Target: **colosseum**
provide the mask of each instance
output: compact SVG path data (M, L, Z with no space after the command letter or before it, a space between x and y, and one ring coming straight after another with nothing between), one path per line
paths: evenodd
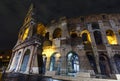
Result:
M119 81L120 79L120 26L120 14L118 13L110 13L94 14L76 17L77 18L70 18L62 17L56 20L53 20L49 23L44 25L43 23L39 21L38 16L34 11L33 5L32 4L28 12L24 21L23 25L19 31L18 40L16 44L13 49L12 56L11 60L8 66L6 73L11 73L32 74L41 74L47 76L51 76L54 78L61 78L58 76L68 77L72 80L74 77L79 79L76 81L99 81L106 81L105 78L108 81ZM97 80L95 80L91 79L93 78Z

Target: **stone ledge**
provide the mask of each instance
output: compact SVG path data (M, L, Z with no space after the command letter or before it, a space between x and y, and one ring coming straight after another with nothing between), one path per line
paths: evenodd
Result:
M90 73L80 72L75 76L78 77L90 77Z
M56 71L46 71L45 76L55 76Z

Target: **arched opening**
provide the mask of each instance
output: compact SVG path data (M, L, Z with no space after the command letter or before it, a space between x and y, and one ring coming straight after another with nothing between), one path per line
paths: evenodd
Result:
M73 32L70 32L70 38L68 42L69 44L70 42L71 46L75 46L82 43L82 41L81 37L79 37L75 31L71 31Z
M97 22L93 22L92 25L92 29L99 29L99 24Z
M90 44L90 39L89 41L88 34L87 33L83 33L82 36L83 45L84 44Z
M57 71L58 75L60 73L61 63L61 55L57 52L55 52L55 54L54 52L50 58L50 66L49 70L52 71Z
M97 45L103 44L101 33L100 31L94 31L94 35L95 41Z
M67 67L68 73L76 73L80 71L80 68L79 63L80 65L79 60L79 56L74 52L69 52L67 55Z
M71 38L77 38L77 33L73 32L70 33Z
M114 44L118 44L117 41L117 40L116 36L112 30L107 30L106 33L107 39L109 44L114 45Z
M28 48L24 54L21 66L20 70L21 72L25 72L27 68L28 63L30 54L30 50Z
M62 30L60 28L56 28L53 33L53 39L56 38L60 38L62 35Z
M91 41L90 33L86 30L84 30L83 32L82 30L81 37L82 35L82 40L84 44L89 44Z
M23 42L28 36L29 30L28 26L24 31L23 36L22 34L22 38Z
M10 68L10 72L11 70L12 72L16 70L16 66L17 67L19 63L18 62L20 58L21 52L20 52L14 56L13 61Z
M120 74L120 55L119 54L115 54L114 57L115 63L118 71Z
M94 54L88 53L86 54L89 61L90 65L96 74L97 72L98 74L97 69L95 59L93 55Z
M103 75L109 76L111 74L111 70L108 57L106 55L102 54L99 56L99 64L102 76Z

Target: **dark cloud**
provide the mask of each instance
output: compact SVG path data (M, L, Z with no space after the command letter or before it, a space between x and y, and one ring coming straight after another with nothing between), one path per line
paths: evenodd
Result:
M120 1L118 0L0 0L0 49L11 49L15 44L16 43L19 29L22 25L24 18L26 14L31 1L33 1L33 2L38 9L39 11L39 17L41 22L48 23L51 19L55 19L61 17L61 16L74 17L82 15L85 15L95 13L105 13L120 12Z

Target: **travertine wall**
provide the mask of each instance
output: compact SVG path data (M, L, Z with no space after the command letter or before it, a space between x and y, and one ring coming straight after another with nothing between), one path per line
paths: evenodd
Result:
M66 74L70 72L68 72L69 65L68 67L68 62L67 58L69 53L73 53L79 57L77 58L79 58L77 62L79 63L79 72L94 72L89 74L102 74L103 71L102 71L100 63L104 64L106 73L105 75L111 77L113 73L114 74L120 73L119 70L119 65L118 67L115 63L114 55L118 54L119 56L120 54L120 14L98 14L96 15L82 16L75 18L70 18L68 19L64 17L56 21L53 21L47 25L46 29L46 33L49 32L49 39L45 38L45 36L40 35L36 33L35 32L35 31L40 32L36 30L38 23L30 24L30 23L34 21L30 21L30 22L28 26L30 29L28 36L25 40L20 40L21 32L19 38L17 43L13 49L13 53L12 58L8 67L8 71L10 72L14 71L15 72L20 72L20 68L23 60L24 55L27 49L31 50L30 51L30 56L28 60L29 60L25 72L21 72L27 74L31 73L35 74L39 74L40 67L39 64L39 60L42 58L38 58L38 55L42 55L42 54L47 56L47 59L45 71L50 70L51 66L51 58L58 54L61 58L62 60L60 68L61 70L66 72ZM93 66L90 61L90 60L87 55L88 53L94 57L95 63L96 65ZM115 38L114 41L112 40L110 41L108 40L107 33L109 34L108 30L112 31L110 34L112 33L113 38ZM21 54L18 61L19 64L17 64L16 68L14 68L16 59L15 59L17 56L20 51L21 53ZM85 42L83 39L83 34L86 33L87 35ZM20 30L20 32L26 31L25 30L25 28L27 28L23 26ZM95 33L96 34L98 35L96 39L95 37ZM61 31L56 31L54 30L58 29ZM54 34L55 31L55 37L53 36ZM101 58L105 60L100 60ZM94 67L96 67L96 72ZM99 35L97 34L98 32L99 34ZM110 43L111 41L113 42L111 43ZM90 81L92 80L87 80ZM102 40L102 44L101 42Z

